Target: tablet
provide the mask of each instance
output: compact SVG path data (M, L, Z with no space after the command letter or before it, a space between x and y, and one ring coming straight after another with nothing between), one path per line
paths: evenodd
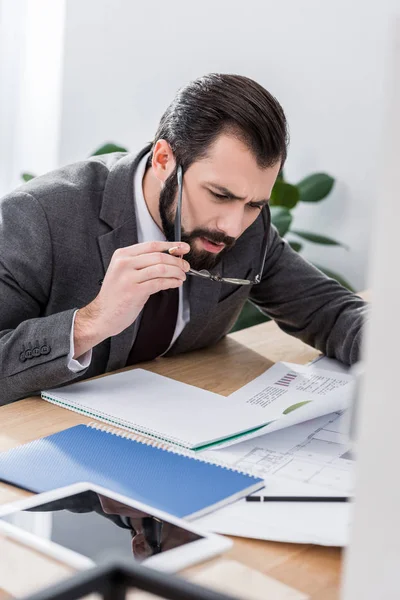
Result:
M11 532L20 541L33 547L77 569L82 569L111 560L120 558L139 561L149 566L165 571L176 571L217 555L229 549L232 543L229 539L201 530L185 521L96 485L88 483L79 483L0 507L0 531Z

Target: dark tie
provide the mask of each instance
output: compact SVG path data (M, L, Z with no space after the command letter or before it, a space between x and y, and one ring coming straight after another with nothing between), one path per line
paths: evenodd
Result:
M136 338L127 360L127 366L140 362L152 360L164 353L169 348L175 329L178 314L179 296L179 288L172 288L174 289L164 290L150 296L143 310Z

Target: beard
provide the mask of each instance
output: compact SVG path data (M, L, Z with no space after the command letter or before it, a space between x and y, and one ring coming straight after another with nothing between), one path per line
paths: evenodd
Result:
M210 271L220 262L226 253L235 243L235 238L226 235L219 231L197 228L188 233L182 226L181 235L181 241L188 243L191 249L184 257L189 263L192 268L199 271L203 269ZM167 240L171 242L176 241L174 228L175 218L175 200L177 197L178 185L175 171L166 181L160 194L159 205L159 209L163 230ZM196 250L194 246L193 242L200 237L204 237L217 244L224 243L226 247L217 254L210 253L205 250Z

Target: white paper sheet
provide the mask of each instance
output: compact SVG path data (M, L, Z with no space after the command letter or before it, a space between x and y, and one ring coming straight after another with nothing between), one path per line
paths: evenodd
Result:
M205 452L203 456L209 459L215 459L265 478L266 488L259 493L267 495L353 495L353 461L349 442L343 429L346 423L346 414L334 413L224 449ZM352 505L346 503L286 503L282 502L252 503L240 501L213 513L201 520L200 525L219 533L270 540L338 546L346 545Z
M276 502L250 503L242 500L227 506L196 521L198 525L208 530L228 535L274 541L296 543L308 543L331 546L343 546L347 544L352 507L350 503L308 503ZM289 486L270 480L268 489L269 493L290 495L291 493L302 494L314 493L316 495L324 491L305 484L298 484Z
M240 500L202 518L198 522L199 526L222 534L275 541L298 543L309 543L332 546L342 546L347 544L352 507L351 503L323 503L265 502L257 503ZM346 494L345 488L350 488L347 477L341 479L342 486L335 489L332 483L335 477L336 470L326 470L324 479L320 479L325 485L312 484L312 477L308 479L304 477L306 470L302 471L300 462L291 474L300 468L301 479L277 475L266 477L266 488L257 493L264 495L277 496L304 495L317 496Z
M219 461L263 478L268 482L271 476L281 479L312 484L325 488L325 493L335 492L347 494L352 494L352 482L353 462L350 444L345 431L347 417L346 413L332 413L306 422L222 449L205 451L200 456L206 460Z

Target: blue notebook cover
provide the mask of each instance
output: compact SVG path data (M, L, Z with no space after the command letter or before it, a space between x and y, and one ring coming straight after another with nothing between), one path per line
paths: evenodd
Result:
M222 506L265 486L262 479L136 441L85 425L79 425L15 448L0 454L0 480L36 493L42 492L80 482L91 482L179 517L199 516L211 511L217 505Z

